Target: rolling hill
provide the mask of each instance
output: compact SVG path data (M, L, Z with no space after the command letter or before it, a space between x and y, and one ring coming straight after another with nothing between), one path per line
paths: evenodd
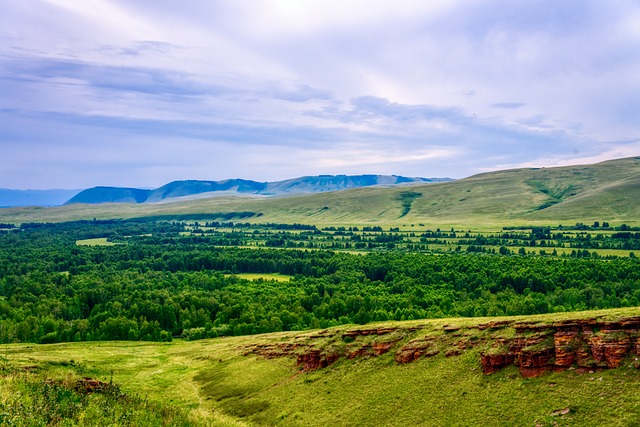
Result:
M640 223L640 156L602 162L597 164L535 169L527 168L485 173L454 181L406 186L357 188L339 191L271 198L257 198L253 195L239 194L234 196L212 197L161 203L124 203L95 205L75 204L52 208L17 208L0 210L0 222L66 221L75 219L108 218L125 218L168 215L204 215L215 213L254 212L253 222L310 223L320 225L401 224L462 225L484 224L488 225L570 223L596 221L636 224Z

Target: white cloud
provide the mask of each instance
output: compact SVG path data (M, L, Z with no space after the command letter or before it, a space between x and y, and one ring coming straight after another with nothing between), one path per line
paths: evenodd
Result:
M640 85L640 5L631 0L607 3L591 0L513 2L509 0L456 1L326 0L321 1L259 0L242 2L201 0L179 3L174 1L106 0L83 2L68 0L35 0L31 2L5 2L0 20L0 101L0 137L5 145L13 145L18 173L0 174L0 187L23 187L36 164L46 164L47 156L19 147L52 146L67 154L66 169L61 169L41 186L62 186L56 178L76 188L91 180L91 166L81 175L64 171L83 168L93 148L90 136L122 151L124 156L101 155L100 174L126 169L130 180L140 182L152 177L129 167L123 158L144 160L152 140L168 157L144 161L146 170L153 170L153 186L166 170L166 179L193 178L190 174L216 170L216 179L232 175L264 180L302 174L356 172L464 176L481 170L533 163L562 164L622 155L638 155L638 143L610 142L639 140ZM197 142L209 156L191 159L193 169L175 155L180 146Z

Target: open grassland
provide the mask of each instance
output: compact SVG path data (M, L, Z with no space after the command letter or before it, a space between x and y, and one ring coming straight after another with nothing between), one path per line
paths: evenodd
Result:
M616 223L640 224L640 158L626 158L593 165L535 169L520 169L487 173L451 182L388 188L365 188L300 196L271 198L227 197L149 204L129 204L73 205L51 208L12 208L0 210L0 222L19 224L25 222L55 222L84 219L134 218L147 216L253 212L252 222L306 223L320 226L366 224L395 226L425 224L429 226L471 226L475 228L484 226L562 223L605 221Z
M157 402L186 411L184 416L193 417L192 425L237 425L346 426L356 425L495 426L637 426L640 418L640 371L629 362L616 369L579 373L575 370L545 374L537 378L523 379L515 367L509 367L491 375L483 375L480 365L480 348L471 348L456 357L447 357L442 353L407 364L395 364L393 352L376 357L342 358L328 367L309 372L299 371L295 357L267 358L248 353L247 349L258 345L290 342L308 344L319 331L309 331L214 339L189 342L177 340L171 343L105 342L72 343L49 345L17 344L0 346L2 361L2 390L9 390L19 374L53 378L85 376L118 383L125 394L147 396L150 403ZM383 323L366 327L422 327L404 340L442 336L444 324L467 329L491 320L525 320L532 323L548 323L562 320L599 317L614 320L622 317L640 315L640 308L507 318L473 318ZM323 331L339 337L341 333L363 327L344 326ZM316 346L348 344L320 339ZM5 406L12 396L0 391L0 399ZM508 331L486 332L476 334L509 335ZM570 408L567 414L553 415L556 410Z

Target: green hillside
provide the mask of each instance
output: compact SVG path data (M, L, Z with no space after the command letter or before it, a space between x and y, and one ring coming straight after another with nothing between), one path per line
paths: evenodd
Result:
M364 188L309 195L261 199L235 197L213 198L170 203L137 205L127 204L75 205L51 208L10 208L0 210L0 221L13 223L83 219L125 218L162 215L201 214L220 212L253 212L262 214L251 221L268 222L311 223L319 225L358 224L399 224L423 223L435 225L505 224L606 221L636 224L640 221L640 157L608 161L592 165L534 169L517 169L480 174L453 182L414 185L410 187L378 188Z
M380 425L445 426L637 426L640 415L640 374L631 349L616 369L606 369L607 364L587 368L551 369L531 378L524 378L513 363L491 374L483 374L481 354L494 353L499 343L519 338L535 340L536 335L521 328L556 329L561 325L583 324L604 325L631 319L637 322L640 311L635 308L603 311L510 318L452 319L387 323L363 326L347 326L303 333L290 332L255 336L222 338L189 342L156 343L102 342L47 345L4 345L0 347L3 373L0 399L5 419L11 419L15 397L11 392L26 381L61 378L68 384L76 384L74 378L87 377L118 384L124 394L148 396L150 406L156 402L169 408L179 407L191 425L239 426L247 425L320 426ZM326 367L313 365L313 359L300 355L311 354L309 349L318 349L317 353L339 355ZM402 360L403 349L417 346L421 342L425 350L412 361ZM616 331L609 335L617 337L634 333ZM536 344L531 351L544 352L543 344ZM561 359L557 358L547 363L558 367ZM176 416L166 408L163 413Z

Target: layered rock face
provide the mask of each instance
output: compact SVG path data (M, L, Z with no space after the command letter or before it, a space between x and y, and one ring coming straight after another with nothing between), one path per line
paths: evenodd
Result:
M398 363L409 363L417 360L421 357L427 357L434 356L440 352L440 350L435 342L435 338L426 337L421 339L415 339L402 346L395 354L395 361Z
M326 367L339 359L341 355L337 353L324 353L319 350L312 349L305 353L299 354L297 357L297 365L301 367L306 371L316 370L317 369Z
M611 322L594 319L587 319L559 322L548 325L521 323L515 324L516 336L511 339L496 340L490 349L481 353L481 362L484 374L493 373L508 365L515 364L524 377L534 377L551 370L565 370L573 367L583 370L618 368L628 356L633 356L633 363L639 368L640 344L639 338L640 324L640 316Z
M327 367L341 358L355 359L366 357L378 357L395 349L394 361L399 364L409 363L443 353L447 357L454 357L474 348L480 348L480 363L484 374L492 374L509 365L516 365L524 377L534 377L552 370L576 369L583 371L617 368L629 358L640 369L640 316L612 321L597 319L583 319L543 324L508 321L490 322L466 328L448 325L425 332L417 332L430 326L370 328L341 331L323 330L310 335L302 335L283 342L248 345L243 354L255 354L266 358L295 357L297 365L303 372Z
M244 354L256 354L268 358L291 356L295 355L297 366L304 371L310 371L326 367L343 357L351 359L366 357L376 357L387 353L408 334L415 332L422 327L408 327L404 328L387 327L383 328L355 329L333 334L326 330L306 337L307 343L295 343L287 342L251 345L245 348ZM332 341L334 345L321 349L316 347L314 342L319 340ZM363 338L369 339L365 342L358 342ZM344 344L335 346L336 342Z

